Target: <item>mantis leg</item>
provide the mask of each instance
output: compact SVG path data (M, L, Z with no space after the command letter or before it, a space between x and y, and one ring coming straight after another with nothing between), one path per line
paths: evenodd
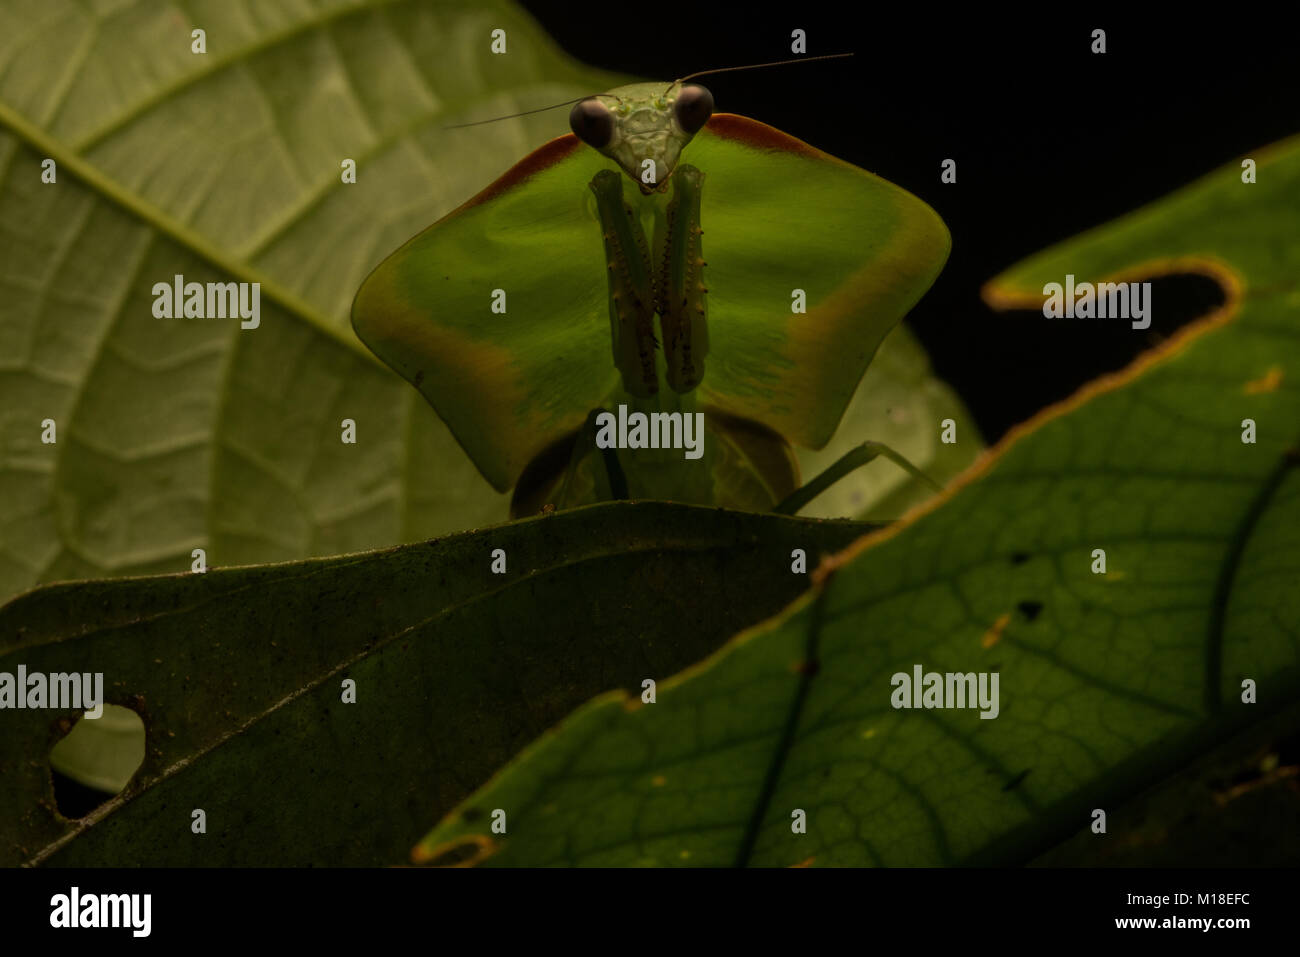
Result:
M629 498L627 480L615 448L597 449L594 442L598 431L596 423L599 415L607 410L598 408L590 411L583 425L578 431L565 475L556 497L558 507L567 507L579 503L569 500L575 491L574 479L584 458L595 449L602 459L602 467L593 468L597 500L604 501Z
M655 396L659 387L655 356L654 315L658 313L663 339L664 378L676 393L691 392L702 380L708 343L700 216L703 174L693 166L683 165L673 173L673 197L656 218L653 260L637 212L624 198L622 177L611 169L598 172L589 185L596 197L609 275L610 316L614 360L628 393L641 399Z
M941 491L942 487L903 456L882 443L868 441L850 450L816 477L795 491L774 507L773 511L780 514L793 515L836 482L858 468L863 466L882 456L893 462L913 476L927 483L937 491Z
M595 443L598 416L606 410L598 408L590 411L581 427L553 443L530 462L517 483L511 500L510 515L512 519L534 515L546 510L546 506L568 508L595 502L629 498L629 488L623 462L617 449L600 449Z
M674 193L663 219L657 223L655 242L655 260L661 268L656 286L656 307L662 329L666 380L674 392L683 393L693 390L703 378L705 357L708 351L706 302L702 271L706 264L702 255L702 234L700 210L704 174L691 165L682 165L672 175Z
M654 273L644 232L636 213L624 198L621 174L608 170L599 171L589 185L596 197L609 276L610 318L614 362L621 375L625 391L639 398L650 398L658 392L659 385L656 370L653 318L655 295Z

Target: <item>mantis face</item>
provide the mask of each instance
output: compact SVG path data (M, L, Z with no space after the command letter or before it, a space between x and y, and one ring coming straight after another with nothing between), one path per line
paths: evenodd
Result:
M570 128L585 143L616 162L639 187L643 195L665 190L683 149L712 116L714 102L711 93L704 86L676 81L666 88L660 83L633 84L581 100L573 108L570 114Z

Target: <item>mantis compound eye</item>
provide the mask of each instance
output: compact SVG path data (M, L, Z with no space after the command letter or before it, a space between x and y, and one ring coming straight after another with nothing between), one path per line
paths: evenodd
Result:
M688 84L683 87L674 104L674 112L679 125L687 134L694 134L702 128L714 112L714 100L712 94L703 86L696 84Z
M574 134L585 143L593 148L600 149L608 145L613 138L614 126L613 118L609 110L598 100L593 97L581 100L574 105L570 113L569 120L570 126Z

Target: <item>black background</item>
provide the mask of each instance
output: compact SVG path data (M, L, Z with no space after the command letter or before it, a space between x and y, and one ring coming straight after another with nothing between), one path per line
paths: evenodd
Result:
M0 870L0 923L7 951L65 952L73 948L133 952L140 946L193 945L196 938L226 954L259 943L302 951L314 945L324 954L377 952L376 942L402 934L436 952L449 943L463 951L515 948L569 955L624 941L724 947L737 952L817 952L842 943L863 950L897 940L912 952L930 953L951 942L955 949L1006 954L1043 950L1130 937L1129 948L1151 951L1153 940L1184 950L1191 941L1226 952L1284 952L1284 941L1294 937L1292 872L1284 870L1093 870L892 868L856 870L850 881L832 869L753 869L722 874L710 869L673 869L670 878L653 869L564 869L540 876L525 869L463 871L420 868L340 869L86 869L45 868L32 871ZM82 893L151 893L152 934L141 941L124 929L50 929L51 897L77 885ZM1248 929L1176 930L1116 929L1115 918L1249 918ZM1249 894L1246 904L1152 908L1128 903L1129 894L1156 895L1179 893Z
M926 200L944 219L953 234L953 253L938 282L908 317L938 372L963 397L989 441L1101 373L1124 367L1137 354L1223 301L1217 284L1203 277L1167 278L1153 282L1154 322L1144 333L1124 323L1052 322L1037 312L994 313L979 298L980 285L1023 257L1148 203L1253 150L1300 130L1297 90L1300 74L1293 29L1252 7L1216 7L1214 20L1185 11L1176 23L1122 11L949 14L941 6L801 3L779 8L585 2L524 3L565 50L584 63L644 78L671 80L700 70L789 58L792 29L806 30L809 55L853 51L853 59L701 77L714 94L718 110L751 116L888 179ZM940 183L940 164L945 157L957 160L957 184ZM1106 29L1107 53L1090 52L1092 29Z

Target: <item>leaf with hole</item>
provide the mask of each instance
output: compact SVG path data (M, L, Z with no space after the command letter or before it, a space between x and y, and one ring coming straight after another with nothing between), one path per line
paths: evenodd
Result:
M147 733L144 763L123 793L75 821L60 813L46 757L77 712L62 710L0 710L0 863L70 865L370 865L402 863L432 815L446 812L538 733L595 693L669 675L717 647L732 632L771 614L807 587L807 575L791 573L791 551L804 548L810 566L855 539L867 526L656 503L610 503L377 552L194 574L50 585L0 607L0 674L102 672L107 700L142 715ZM207 834L190 834L190 811L206 810ZM354 702L346 701L345 679L355 682ZM499 549L504 572L492 572Z
M198 547L210 567L298 559L411 541L504 519L507 501L484 484L438 417L354 338L346 317L355 287L386 250L490 181L522 148L545 137L544 118L522 118L444 138L442 126L478 109L508 112L521 97L563 100L616 79L573 63L516 6L497 2L288 4L210 5L194 17L166 3L91 4L51 1L0 5L0 542L0 600L45 581L187 570ZM222 319L160 319L153 314L152 287L180 275L190 282L260 282L261 317L256 330ZM130 741L95 724L78 729L82 745L56 755L58 769L93 787L122 777L101 759ZM508 29L514 55L502 59L471 37ZM190 30L206 29L208 53L192 54ZM451 36L464 38L462 56L444 55ZM355 423L356 444L341 442L343 420ZM45 420L53 421L56 443L42 442ZM344 182L345 160L356 165L355 183ZM54 162L54 182L43 182L44 162Z

